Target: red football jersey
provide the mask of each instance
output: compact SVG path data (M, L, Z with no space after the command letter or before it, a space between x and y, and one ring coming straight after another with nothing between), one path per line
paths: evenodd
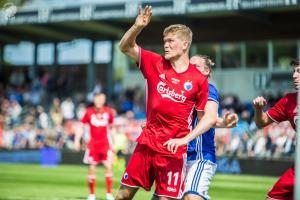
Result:
M196 67L189 63L188 69L178 74L171 65L169 61L162 56L140 48L139 67L146 81L147 124L142 133L137 140L138 143L145 144L156 151L167 154L171 154L163 144L163 143L172 138L181 138L190 132L191 128L192 117L193 109L199 110L203 110L207 101L208 95L208 83L207 79ZM180 147L177 151L177 155L179 156L186 151L186 147Z
M98 111L93 107L87 108L86 112L81 120L82 123L86 123L89 124L90 128L90 136L89 147L96 145L104 149L109 149L110 141L109 143L108 134L108 128L109 124L112 124L113 122L114 117L112 109L109 108L104 106L101 110L102 111Z
M297 93L288 93L287 95L283 97L271 108L267 111L267 114L273 121L278 123L284 121L288 120L294 129L296 129L297 111Z

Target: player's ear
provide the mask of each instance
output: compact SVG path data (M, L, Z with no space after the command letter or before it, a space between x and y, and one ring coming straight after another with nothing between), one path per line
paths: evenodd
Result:
M183 46L183 50L186 51L187 50L189 46L189 42L185 40L184 39Z
M210 73L211 72L207 69L202 73L206 76L208 76Z

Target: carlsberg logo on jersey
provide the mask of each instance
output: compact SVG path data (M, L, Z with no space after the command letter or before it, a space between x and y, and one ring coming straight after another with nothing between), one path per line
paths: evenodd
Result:
M157 90L160 95L164 98L168 98L175 102L181 102L181 103L185 102L186 98L183 94L184 94L184 91L181 91L181 94L175 92L175 89L173 89L171 90L169 86L167 86L165 82L160 81L157 86Z
M108 125L108 121L109 115L106 113L102 114L104 115L98 114L99 115L93 114L91 116L91 124L94 126L98 127L103 126L103 127Z

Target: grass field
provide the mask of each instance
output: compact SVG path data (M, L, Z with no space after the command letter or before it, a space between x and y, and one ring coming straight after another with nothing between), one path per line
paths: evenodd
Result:
M0 200L73 200L86 199L88 192L86 184L87 169L86 166L63 165L56 167L43 167L39 165L7 164L0 164ZM210 195L213 200L260 200L264 199L266 193L276 180L276 177L247 176L243 175L229 175L217 174L214 178L210 191ZM103 172L103 168L99 166L97 176L97 200L105 200L105 189ZM119 186L119 181L124 169L121 165L116 165L114 168L114 193L116 192ZM134 199L141 200L151 200L151 192L146 192L142 189L140 189Z

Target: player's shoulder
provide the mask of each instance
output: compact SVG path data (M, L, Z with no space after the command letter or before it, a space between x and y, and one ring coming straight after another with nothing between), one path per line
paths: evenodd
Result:
M83 114L87 117L90 116L95 113L94 108L91 106L87 107L85 110L85 114Z
M297 98L297 92L290 92L292 93L288 93L283 97L286 98L289 100L296 100Z
M108 106L104 106L103 109L105 112L113 113L114 111L114 109L112 107Z
M213 84L209 82L208 86L209 94L208 99L211 100L218 102L219 102L219 95L217 89Z
M92 113L94 111L94 107L92 106L90 106L86 108L86 113Z
M161 60L165 59L164 58L163 56L155 52L149 50L143 49L145 48L140 47L140 52L141 56L143 56L147 58L155 58Z
M190 63L189 68L189 73L191 73L194 78L195 79L199 82L201 82L201 83L205 80L207 80L207 77L199 70L194 65Z
M215 85L209 82L208 85L209 83L209 91L216 93L218 93L218 91Z
M281 104L284 103L285 103L285 104L289 102L297 102L297 92L291 92L286 94L277 102Z
M198 76L205 78L208 78L199 70L198 70L196 66L190 63L189 64L189 68L191 72L192 73L193 73Z

